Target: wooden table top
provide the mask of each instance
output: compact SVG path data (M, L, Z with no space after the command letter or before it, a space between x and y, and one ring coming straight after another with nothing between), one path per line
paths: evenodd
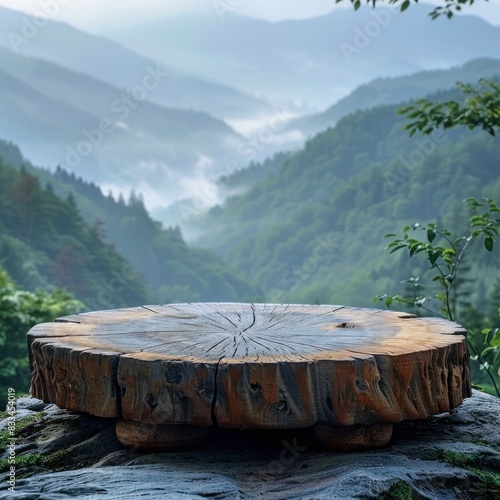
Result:
M299 305L212 303L196 303L142 307L86 313L35 326L28 334L33 395L67 409L139 422L244 428L296 428L326 422L337 425L367 424L423 418L455 408L470 394L470 377L464 328L455 323L435 318L418 318L407 313L330 305Z

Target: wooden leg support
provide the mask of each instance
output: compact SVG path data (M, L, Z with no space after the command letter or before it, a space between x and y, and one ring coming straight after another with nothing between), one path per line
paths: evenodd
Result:
M210 427L199 427L187 425L176 425L154 424L141 423L132 421L119 420L116 425L116 435L121 444L126 447L132 447L137 449L170 451L187 450L198 448L204 445L205 439L209 432Z
M379 448L387 445L391 438L393 430L393 425L385 423L381 424L344 426L336 426L321 422L313 425L313 434L320 445L334 450L343 451L353 451L361 449L374 448Z

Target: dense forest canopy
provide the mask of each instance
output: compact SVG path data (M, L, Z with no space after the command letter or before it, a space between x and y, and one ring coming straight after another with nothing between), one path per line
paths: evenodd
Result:
M15 145L0 141L0 156L9 160L10 166L5 160L0 163L0 202L4 208L0 212L0 259L16 283L30 291L40 287L61 287L73 293L92 310L113 307L121 307L151 302L169 302L197 300L232 300L256 297L259 293L234 273L215 253L187 246L178 228L164 229L161 224L151 219L139 195L132 192L127 201L103 195L98 187L60 169L54 173L34 167L23 159Z
M499 142L485 134L461 129L437 131L432 136L409 138L403 127L406 121L397 115L398 106L383 106L358 112L344 118L333 128L319 134L308 142L303 150L284 160L280 169L254 184L246 193L228 199L223 206L214 208L200 220L199 226L211 229L198 240L224 254L230 263L248 276L256 278L267 294L280 291L282 299L303 302L344 303L355 305L369 305L373 294L409 277L405 262L395 262L384 251L383 235L410 222L421 220L437 220L457 230L468 220L461 201L470 195L497 198L500 193L498 174ZM495 256L483 256L472 266L471 275L486 278L486 287L473 293L478 304L484 301L494 284ZM456 98L459 94L455 90L436 94L435 99ZM321 260L313 257L323 241L329 245Z

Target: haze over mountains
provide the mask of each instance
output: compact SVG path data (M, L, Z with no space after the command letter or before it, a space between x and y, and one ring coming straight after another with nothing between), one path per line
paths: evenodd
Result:
M82 181L66 171L58 170L54 173L36 167L24 161L18 147L0 140L0 265L21 288L29 290L63 288L83 301L86 308L93 310L154 302L177 302L199 300L233 301L257 296L258 290L252 287L226 265L221 258L212 252L187 246L177 228L163 228L161 224L151 219L138 195L132 194L127 201L104 195L96 185Z
M0 7L0 45L23 55L40 58L74 71L108 83L120 89L133 87L141 84L149 66L156 68L156 63L153 57L141 55L107 38L88 34L67 24L52 20L40 29L33 25L31 17L19 12ZM238 90L191 75L163 63L162 68L164 80L163 84L150 91L149 98L165 106L192 109L208 112L220 117L254 115L268 110L268 104Z
M61 165L117 194L135 188L144 194L146 204L168 224L180 222L172 210L163 210L174 201L198 197L213 187L216 179L284 150L298 150L309 135L330 126L347 113L371 106L416 97L421 87L426 93L448 87L455 78L468 80L497 71L495 64L483 59L494 56L500 43L500 29L472 16L431 22L426 14L428 5L412 7L411 17L389 9L340 10L315 18L273 23L232 13L221 20L213 13L204 17L192 15L110 28L96 37L53 19L38 29L27 15L0 7L0 137L17 142L26 156L35 163L53 168ZM460 69L413 76L416 71L428 68L450 68L478 56L484 60ZM220 192L207 201L208 206L222 201L229 192ZM468 44L463 43L463 32L468 34Z
M275 160L276 165L267 165L268 176L247 176L247 192L228 198L226 202L193 220L198 230L198 243L215 250L235 269L260 286L270 302L345 304L369 306L377 293L402 293L404 279L422 276L423 294L431 296L434 290L430 278L426 283L424 259L408 261L408 253L390 255L384 248L390 240L383 240L386 233L400 234L404 226L417 222L424 224L431 221L464 235L468 215L461 201L468 197L500 199L500 145L497 139L480 130L472 132L466 129L439 131L429 137L416 136L411 139L403 129L405 120L397 114L398 105L387 105L359 111L342 118L335 126L315 136L297 153ZM466 261L470 268L466 278L483 285L467 295L467 302L481 308L489 299L498 277L499 249L495 247L493 254L482 255L478 241L473 259ZM460 99L461 94L454 90L430 98Z
M237 10L225 14L222 21L217 15L166 17L150 22L122 27L118 23L107 34L129 47L169 64L221 82L264 95L272 100L286 100L299 109L326 108L361 84L377 77L402 75L426 69L447 68L478 57L497 57L500 38L500 28L492 26L482 19L471 16L455 17L452 22L442 18L431 22L427 14L431 9L428 4L413 5L409 15L400 15L398 9L380 6L376 9L363 8L356 12L351 9L335 10L330 14L310 19L273 22L239 16ZM467 43L463 42L467 33Z
M116 186L127 193L133 185L151 196L161 192L166 200L174 198L176 193L182 192L182 183L186 177L196 178L198 169L211 165L211 158L228 159L240 136L221 120L212 117L204 112L166 108L151 101L142 102L127 96L126 92L103 82L39 59L28 58L0 48L0 107L2 114L0 121L0 136L19 144L28 158L34 158L41 164L54 167L60 165L100 184Z
M299 117L288 124L287 130L297 130L304 134L309 134L320 131L335 125L339 119L355 111L380 105L402 103L408 100L422 97L440 90L444 90L452 87L459 81L463 83L476 84L480 78L494 78L500 76L500 61L496 59L480 58L468 62L460 66L444 69L427 70L398 77L379 78L359 86L347 96L338 101L323 112Z
M474 60L460 66L445 70L428 70L406 76L376 79L361 86L322 113L306 115L290 120L284 129L283 135L296 138L294 150L278 153L264 162L254 162L247 168L236 169L225 173L224 177L211 183L203 192L210 195L180 201L165 209L156 208L152 212L158 219L181 225L187 238L196 240L199 236L199 229L189 223L190 216L197 216L205 210L225 199L236 195L240 195L251 189L254 184L263 179L274 176L282 166L284 161L295 154L300 155L302 148L296 146L308 138L306 145L314 139L314 135L330 127L334 127L341 119L351 114L383 105L397 104L401 105L415 99L440 91L446 92L450 88L456 88L455 83L459 81L466 83L476 84L481 77L496 79L500 78L500 60L483 58ZM212 225L208 224L211 234L201 236L206 244L217 231L213 231ZM306 173L312 168L307 161L300 161ZM225 240L221 233L215 237L219 243ZM269 215L262 224L269 220ZM457 99L462 98L457 93Z

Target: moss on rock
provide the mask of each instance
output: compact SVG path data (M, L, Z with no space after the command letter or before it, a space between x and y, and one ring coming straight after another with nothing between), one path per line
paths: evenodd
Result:
M0 454L2 454L6 451L8 442L9 443L12 438L17 438L23 435L25 429L35 422L41 418L42 414L41 412L34 415L30 415L14 420L15 426L13 429L13 436L8 428L6 428L0 432Z
M413 491L411 485L404 481L399 481L392 485L387 493L386 500L411 500Z
M470 481L470 491L480 498L492 499L496 499L500 498L500 473L494 470L490 470L485 463L481 454L464 453L449 451L443 451L441 459L446 462L471 472Z

